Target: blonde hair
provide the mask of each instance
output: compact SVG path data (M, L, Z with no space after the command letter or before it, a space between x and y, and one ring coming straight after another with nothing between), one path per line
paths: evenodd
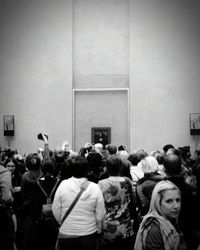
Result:
M123 160L126 159L127 160L129 156L129 153L125 150L120 150L120 152L119 150L117 154L119 158Z
M176 190L180 193L179 194L181 198L181 193L179 189L175 184L170 181L166 180L165 180L158 182L155 186L152 193L151 199L150 206L148 214L152 213L163 216L163 213L161 207L161 202L163 198L163 193L168 190Z
M150 156L146 156L145 158L140 161L141 167L143 172L146 173L150 173L155 172L159 170L159 165L156 159L154 158L156 157Z

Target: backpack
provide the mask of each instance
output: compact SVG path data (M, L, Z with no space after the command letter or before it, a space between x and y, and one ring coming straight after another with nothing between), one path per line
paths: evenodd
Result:
M41 216L42 218L46 218L53 217L52 209L52 205L53 201L52 196L54 192L58 185L59 179L57 179L57 180L49 196L48 196L46 192L41 185L38 179L37 183L38 185L41 190L46 197L46 203L42 205L42 212Z

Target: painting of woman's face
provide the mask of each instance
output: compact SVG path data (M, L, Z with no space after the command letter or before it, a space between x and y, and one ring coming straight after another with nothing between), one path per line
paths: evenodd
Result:
M163 192L163 196L161 202L161 209L165 218L169 220L176 219L179 215L181 208L181 199L180 194L178 190L167 190Z

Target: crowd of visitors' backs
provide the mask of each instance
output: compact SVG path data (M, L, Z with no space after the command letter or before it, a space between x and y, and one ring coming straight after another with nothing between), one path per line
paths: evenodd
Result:
M52 150L48 143L48 135L40 134L38 139L42 140L44 147L40 148L36 152L25 155L19 154L17 150L9 148L1 151L0 178L0 242L2 250L24 250L41 249L54 250L56 245L61 250L67 249L104 250L130 249L141 250L152 250L156 249L169 250L196 250L200 244L200 150L195 150L195 156L191 157L189 146L176 148L170 144L166 144L161 151L157 150L147 153L143 148L130 153L124 145L119 146L112 144L107 145L86 143L78 152L74 152L66 142Z

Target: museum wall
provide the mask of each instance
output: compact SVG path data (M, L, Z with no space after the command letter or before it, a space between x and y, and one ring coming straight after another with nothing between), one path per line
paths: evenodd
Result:
M128 52L129 44L128 36L129 28L129 1L113 0L102 1L96 0L74 1L74 37L73 44L74 58L73 62L74 84L74 89L76 89L74 96L74 149L77 150L87 142L91 140L91 129L95 127L111 127L111 143L129 145L129 140L128 93L127 89L129 86L129 66L128 68L129 58ZM82 91L88 89L89 91Z
M34 0L29 1L21 0L0 0L0 53L0 144L3 148L9 146L16 147L22 152L32 152L44 145L36 139L39 132L48 132L50 139L50 144L52 148L67 140L77 149L82 144L91 139L91 127L110 126L113 134L112 141L117 144L121 143L129 145L130 151L140 148L150 151L156 149L161 149L164 144L171 143L177 146L190 145L193 149L199 145L199 137L189 135L189 113L200 112L200 72L199 68L200 62L200 26L199 1L195 0L188 1L142 0L138 1L108 0ZM15 135L11 137L3 137L3 116L8 114L15 115ZM112 98L112 89L122 89L121 95L116 91ZM79 92L86 89L95 90L94 92ZM100 92L99 88L111 90ZM124 93L129 89L130 97ZM122 118L116 121L117 115ZM120 109L116 106L121 103Z
M35 152L38 147L43 147L43 143L37 139L38 132L48 133L50 146L53 148L59 145L66 140L72 141L72 8L72 1L55 0L35 0L31 1L21 0L1 0L0 11L0 73L0 144L2 148L10 146L18 148L20 152ZM4 137L3 130L3 115L14 115L15 123L15 135L12 137Z
M195 0L189 1L185 0L181 1L164 1L166 0L134 1L130 1L130 97L131 101L130 106L131 118L131 148L144 148L148 151L156 149L161 149L164 144L171 143L177 146L191 145L192 152L196 146L200 146L200 137L190 135L189 113L199 113L200 111L200 50L200 2Z

